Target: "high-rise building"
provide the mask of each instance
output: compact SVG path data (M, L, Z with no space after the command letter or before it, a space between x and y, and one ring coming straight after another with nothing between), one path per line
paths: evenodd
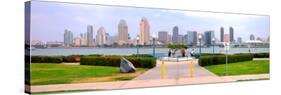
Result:
M118 39L118 36L116 35L110 36L109 34L107 41L108 46L109 45L114 45L112 44L117 43Z
M204 34L204 45L211 46L212 44L212 40L214 37L214 31L205 31Z
M188 45L194 46L197 45L197 32L195 31L188 31L187 36L188 34L188 40L187 38L188 42Z
M238 37L237 40L238 43L242 43L242 37Z
M144 17L142 17L140 25L140 44L145 45L147 45L149 43L150 37L150 26L147 19Z
M220 29L220 41L223 42L224 42L224 28L222 26Z
M73 33L70 31L66 29L64 33L64 46L69 47L73 45Z
M173 29L172 42L174 44L178 44L178 39L179 31L178 26L174 26Z
M169 33L168 35L168 44L171 44L172 42L172 37Z
M109 45L109 40L110 36L109 33L106 33L105 36L105 44Z
M162 31L158 32L158 40L164 44L164 45L168 44L168 32L166 31Z
M230 39L229 35L230 34L224 34L224 42L229 42L229 37Z
M255 37L252 33L250 36L250 40L255 40Z
M81 46L87 46L87 33L82 33L80 34L81 40Z
M183 43L184 45L188 45L188 33L184 35L183 39Z
M258 37L257 36L256 40L263 41L262 38Z
M93 26L92 25L88 25L87 28L87 45L89 46L93 46L94 42L93 41Z
M232 42L234 41L234 31L233 27L230 27L229 30L229 37L230 35L229 41Z
M106 44L106 29L105 31L104 27L100 27L97 31L96 40L96 44L100 46L102 46Z
M178 35L178 39L177 42L178 40L177 44L183 44L184 42L184 36L182 35Z
M118 42L121 43L127 44L128 42L128 28L127 24L125 20L121 19L119 22L118 27Z
M74 47L78 47L81 46L81 38L79 37L75 37L73 40L73 45Z

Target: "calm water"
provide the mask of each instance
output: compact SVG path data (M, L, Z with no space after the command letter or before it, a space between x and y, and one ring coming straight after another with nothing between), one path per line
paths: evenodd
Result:
M136 48L49 48L47 49L36 49L31 51L31 55L69 55L78 54L82 55L95 54L116 55L129 55L138 53ZM239 53L249 53L249 48L231 48L229 51L230 54ZM250 49L251 53L268 52L269 52L269 48L252 48ZM140 48L139 51L140 54L152 54L152 48ZM156 53L159 54L164 54L168 52L168 48L156 48ZM202 48L202 53L213 53L213 48ZM224 48L215 47L215 53L224 53ZM198 53L199 53L199 48L195 48L195 52ZM191 48L188 49L188 53L189 52L193 49Z

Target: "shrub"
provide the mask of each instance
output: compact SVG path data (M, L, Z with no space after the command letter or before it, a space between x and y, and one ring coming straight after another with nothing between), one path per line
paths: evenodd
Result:
M136 55L138 54L134 54L130 56L137 57L153 57L153 55L149 54L140 54Z
M80 63L82 65L88 65L105 66L112 66L116 67L120 66L120 64L121 56L81 56ZM146 68L151 68L155 66L156 64L156 59L148 57L139 57L129 56L125 56L125 58L129 60L135 67Z
M214 65L221 64L225 64L226 62L226 56L224 55L207 55L205 56L201 56L199 59L199 65L202 66ZM253 55L251 54L236 54L232 55L228 55L228 63L240 62L245 61L253 60Z
M80 62L80 55L69 55L71 56L67 56L63 57L63 62Z
M31 58L31 62L34 63L62 63L63 61L63 56L32 56Z
M268 53L254 53L253 56L254 54L254 58L269 58L270 56L270 54Z
M216 54L210 53L202 53L201 56L206 56L213 55L223 55L225 54L214 53ZM200 56L200 55L201 54L198 53L194 54L194 56L195 58L199 58Z

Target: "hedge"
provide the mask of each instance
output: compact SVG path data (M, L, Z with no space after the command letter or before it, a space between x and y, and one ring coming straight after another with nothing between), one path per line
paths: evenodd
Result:
M270 54L268 53L254 53L253 56L254 54L254 58L269 58L270 56Z
M80 55L72 55L68 56L64 56L63 58L63 62L80 62Z
M201 56L199 59L199 65L202 66L207 66L211 65L224 64L226 63L226 56L224 55L207 55L205 56ZM251 54L235 54L233 55L228 55L228 63L240 62L245 61L253 60L253 57L255 57Z
M153 57L153 55L149 54L134 54L130 56L137 57Z
M213 55L223 55L225 54L215 53L216 54L210 53L202 53L201 56L206 56ZM199 58L200 56L200 55L201 54L198 53L194 54L195 59L196 58Z
M63 61L63 56L32 56L31 58L31 62L34 63L62 63Z
M88 65L105 66L110 66L119 67L120 65L121 56L81 56L80 61L80 65ZM148 57L137 57L129 56L125 56L125 58L129 60L135 67L146 68L150 68L155 67L156 63L156 59Z

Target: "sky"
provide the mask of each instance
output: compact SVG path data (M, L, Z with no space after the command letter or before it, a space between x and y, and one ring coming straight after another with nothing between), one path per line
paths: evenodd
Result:
M214 31L216 39L220 39L220 27L224 27L225 33L229 33L229 28L230 26L234 28L234 38L236 41L237 37L242 37L243 41L249 40L249 36L253 34L257 37L265 38L269 37L269 16L253 15L221 13L205 12L193 11L171 10L162 9L142 8L131 7L109 6L82 4L48 2L32 1L31 16L31 40L37 40L45 42L50 41L63 41L64 30L67 29L73 32L74 37L78 37L80 33L84 33L87 32L87 25L92 25L94 30L94 38L99 27L104 27L107 33L111 35L117 35L118 29L118 24L121 19L125 20L128 26L128 31L132 38L134 38L139 35L141 18L143 17L147 18L150 25L150 33L151 35L155 34L156 36L159 31L168 31L171 36L172 34L172 29L175 25L179 27L179 34L185 35L188 31L196 31L199 33L203 33L206 31L210 30Z

